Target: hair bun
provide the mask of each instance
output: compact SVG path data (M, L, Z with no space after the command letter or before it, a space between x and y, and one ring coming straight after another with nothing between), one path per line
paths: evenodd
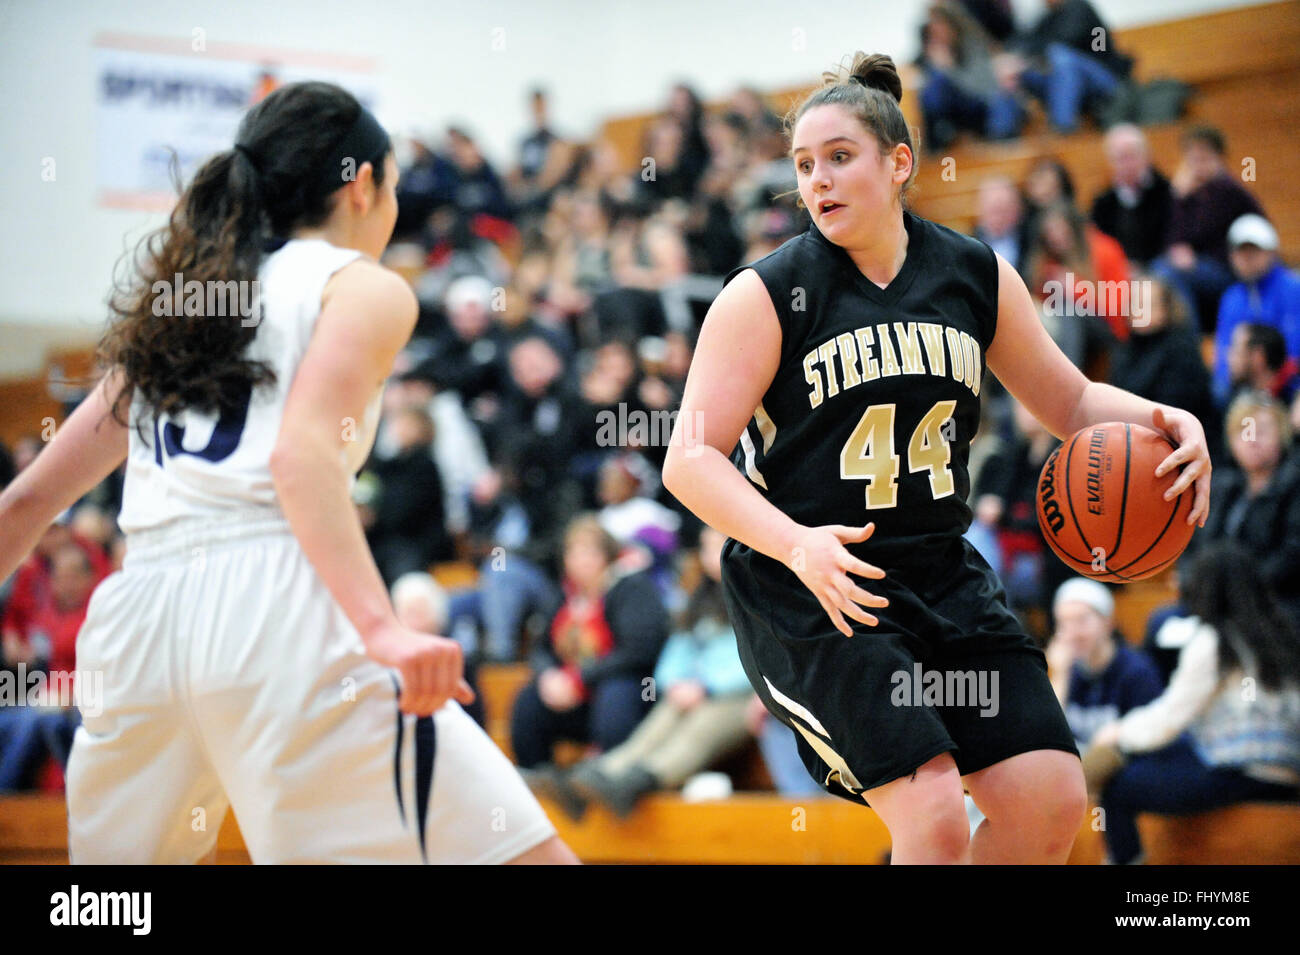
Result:
M887 93L900 103L902 99L902 83L896 65L890 56L883 54L874 54L868 55L859 51L854 56L849 78L851 82L855 81L868 88L877 89Z

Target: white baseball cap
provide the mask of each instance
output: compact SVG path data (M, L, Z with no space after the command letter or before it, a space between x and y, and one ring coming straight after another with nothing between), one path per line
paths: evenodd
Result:
M1264 250L1275 251L1278 246L1278 235L1273 226L1263 217L1257 214L1251 213L1240 216L1231 224L1227 236L1228 244L1231 249L1246 244L1254 245Z
M1085 604L1105 618L1113 618L1114 602L1112 594L1104 585L1097 581L1081 577L1077 577L1066 581L1057 589L1053 603L1053 612L1057 610L1062 603L1074 601Z
M485 309L489 308L493 293L493 285L486 277L472 275L461 277L450 283L446 290L444 303L447 311L452 312L467 304L474 303Z

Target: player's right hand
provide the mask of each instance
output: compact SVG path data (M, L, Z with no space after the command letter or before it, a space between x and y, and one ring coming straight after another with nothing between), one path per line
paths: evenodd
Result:
M874 522L861 527L827 525L806 528L799 537L787 563L818 600L836 628L847 636L853 636L852 627L844 620L845 615L873 627L879 619L861 608L888 606L888 599L871 593L856 584L850 577L850 573L871 579L882 579L885 575L883 570L854 556L843 545L867 540L874 531Z
M400 687L399 707L403 712L419 716L430 716L452 698L463 704L473 703L474 693L463 677L463 652L459 644L451 639L420 632L395 624L373 631L365 641L367 655L380 664L398 671Z

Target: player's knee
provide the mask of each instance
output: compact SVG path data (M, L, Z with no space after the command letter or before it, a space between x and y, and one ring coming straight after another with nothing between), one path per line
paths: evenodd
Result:
M1045 779L1042 783L1023 794L1029 802L1021 816L1040 820L1037 827L1043 840L1052 848L1068 847L1076 836L1087 809L1087 794L1082 772L1078 767L1065 767Z
M1060 827L1062 835L1072 840L1082 822L1088 808L1088 799L1085 782L1081 768L1077 765L1066 769L1059 773L1051 789L1052 814L1056 823Z
M932 855L935 861L954 862L959 861L969 844L969 822L964 809L959 807L957 811L947 811L923 821L919 836Z
M935 862L955 862L963 855L969 843L969 822L962 800L942 799L922 800L912 805L907 819L891 829L891 836L897 848L903 846L922 850Z

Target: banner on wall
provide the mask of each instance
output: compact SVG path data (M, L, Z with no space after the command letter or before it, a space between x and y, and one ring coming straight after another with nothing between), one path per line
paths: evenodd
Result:
M187 181L207 157L230 148L243 112L281 84L305 80L326 80L347 89L372 111L376 111L377 89L374 60L362 57L210 42L198 35L187 38L160 38L102 34L94 40L98 203L106 207L168 211L177 199L171 164L178 163L182 182Z

